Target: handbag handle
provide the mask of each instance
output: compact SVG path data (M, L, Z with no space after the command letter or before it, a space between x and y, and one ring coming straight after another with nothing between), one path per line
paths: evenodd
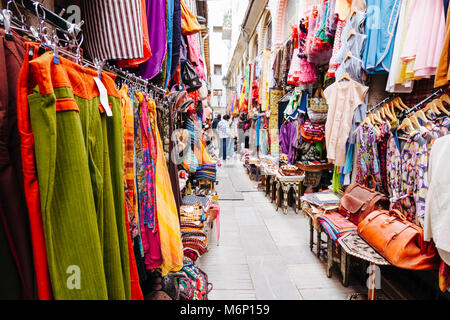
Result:
M320 97L325 99L324 93L322 88L318 88L315 92L314 96L312 97L314 98L318 98L320 94Z
M406 216L398 210L397 209L393 209L389 211L389 215L395 217L399 218L401 220L406 222L407 220Z
M364 180L364 184L365 186L373 191L377 190L376 189L377 184L375 179L373 175L371 174L369 174ZM371 181L371 183L373 187L371 189L369 186L369 178Z

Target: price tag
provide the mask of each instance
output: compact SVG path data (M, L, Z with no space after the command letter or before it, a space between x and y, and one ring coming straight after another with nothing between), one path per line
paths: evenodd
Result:
M113 116L112 111L109 105L108 101L108 97L106 88L99 78L98 77L94 77L94 80L98 88L100 95L100 102L103 108L105 109L107 116L109 116L109 117Z

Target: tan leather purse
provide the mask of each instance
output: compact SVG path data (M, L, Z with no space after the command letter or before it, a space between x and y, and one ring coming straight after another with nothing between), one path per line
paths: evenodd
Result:
M435 246L433 242L425 242L423 238L423 229L407 220L405 216L397 210L386 211L385 210L371 212L358 226L357 230L361 237L365 240L394 266L401 268L413 270L428 270L437 269L439 264L439 260Z
M339 213L345 216L356 225L370 213L375 210L380 209L389 209L389 200L382 194L374 190L376 185L375 179L371 174L366 178L365 185L361 185L357 183L349 185L340 201ZM369 180L371 180L373 188L368 188Z

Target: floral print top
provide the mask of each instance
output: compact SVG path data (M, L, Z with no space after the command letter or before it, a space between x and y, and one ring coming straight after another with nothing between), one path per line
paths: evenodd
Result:
M379 159L377 147L377 134L375 129L373 125L366 125L360 126L357 130L357 138L358 150L357 157L359 164L357 167L358 169L356 180L357 183L364 184L364 179L369 175L373 175L378 186L382 185L381 184L381 175Z
M388 141L388 151L387 155L389 192L391 197L391 209L398 209L404 213L408 220L421 226L424 224L425 206L426 193L428 189L427 183L428 161L429 150L427 141L420 131L413 131L400 151L400 145L396 135Z

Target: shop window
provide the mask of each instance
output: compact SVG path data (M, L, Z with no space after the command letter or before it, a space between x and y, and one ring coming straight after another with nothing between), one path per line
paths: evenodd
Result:
M272 22L270 21L268 25L266 30L265 45L265 49L267 50L271 50L272 46Z
M222 65L215 64L214 67L214 75L222 75Z

